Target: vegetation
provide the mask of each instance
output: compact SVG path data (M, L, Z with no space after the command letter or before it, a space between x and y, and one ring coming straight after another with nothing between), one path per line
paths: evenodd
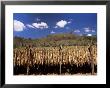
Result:
M43 38L37 39L33 39L29 38L29 39L18 37L14 37L14 48L24 47L28 45L30 45L34 47L48 47L53 46L53 47L62 45L65 46L76 46L81 45L86 46L90 44L92 40L92 43L96 45L97 38L95 37L97 36L87 36L83 35L85 36L80 36L73 34L68 34L70 33L66 34L67 33L63 34L55 34L49 35Z
M59 74L64 73L62 74L69 73L67 74L84 73L90 73L91 71L91 67L92 65L96 67L93 67L94 70L92 71L93 73L97 71L97 59L96 61L97 53L97 47L95 45L91 47L92 49L90 53L89 48L89 46L66 46L62 47L62 49L59 47L47 47L23 48L17 49L19 48L14 49L14 56L13 60L14 64L14 74L36 74L40 75L51 74Z
M16 75L23 74L27 75L34 74L42 75L55 74L64 74L66 73L71 74L84 73L89 73L93 74L97 72L97 59L96 61L97 53L97 40L96 36L85 36L87 35L79 36L74 34L68 33L64 33L66 34L55 34L49 35L43 38L35 39L33 39L29 38L29 39L18 37L14 37L14 49L13 54L14 74Z

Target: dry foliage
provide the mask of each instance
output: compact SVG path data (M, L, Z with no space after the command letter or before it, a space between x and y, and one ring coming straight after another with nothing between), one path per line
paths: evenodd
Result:
M90 54L89 49L88 51L89 46L67 46L66 48L66 46L61 49L58 47L40 47L34 48L36 47L30 48L23 48L17 49L19 48L14 49L14 65L25 65L30 64L28 65L40 64L44 64L55 65L60 63L61 62L63 64L76 64L78 66L85 64L87 62L89 65L91 60L89 59L92 58L93 60L93 62L96 66L97 62L97 59L96 61L97 55L97 48L94 44L94 46L92 46L92 48L91 52L92 56Z

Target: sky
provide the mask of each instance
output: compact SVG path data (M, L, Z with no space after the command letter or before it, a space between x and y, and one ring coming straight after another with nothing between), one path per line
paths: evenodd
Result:
M81 35L79 36L85 35L90 36L97 35L97 14L95 13L14 13L13 16L13 29L14 33L13 31L14 36L22 37L27 38L33 38L33 39L37 38L41 38L51 34L68 33L72 32L74 34Z

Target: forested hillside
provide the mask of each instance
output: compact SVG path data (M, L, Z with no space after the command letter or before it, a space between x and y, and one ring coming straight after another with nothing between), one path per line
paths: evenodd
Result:
M73 34L68 34L70 33L66 34L67 33L63 34L55 34L49 35L43 38L35 39L30 39L32 38L27 39L19 37L15 36L17 37L14 37L14 48L23 47L28 46L26 45L30 45L34 47L45 46L43 47L56 46L61 46L59 45L68 46L72 46L81 45L85 46L91 43L92 42L94 44L96 44L97 39L96 36L85 36L87 35L80 36Z

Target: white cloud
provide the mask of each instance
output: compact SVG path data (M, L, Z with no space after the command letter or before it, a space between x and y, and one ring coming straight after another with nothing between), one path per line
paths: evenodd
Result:
M56 32L52 31L51 30L51 34L54 34Z
M87 36L92 36L92 34L87 34Z
M14 31L23 31L25 27L25 25L21 22L17 20L14 20Z
M70 21L68 21L68 24L72 22Z
M91 31L89 27L85 28L84 29L85 32L90 32Z
M67 22L69 23L72 23L73 19L71 19Z
M65 24L66 26L68 22L64 20L61 20L57 22L56 25L57 26L61 28L64 28L65 26Z
M41 23L32 23L32 27L33 25L36 29L37 28L41 29L48 28L48 27L47 23L43 22L39 22Z
M90 30L93 32L95 32L95 30Z
M40 21L40 19L38 18L35 20Z
M30 28L35 28L35 27L29 24L25 25Z
M77 29L78 30L74 30L74 32L79 33L81 31Z
M58 26L53 27L56 28L58 28Z

